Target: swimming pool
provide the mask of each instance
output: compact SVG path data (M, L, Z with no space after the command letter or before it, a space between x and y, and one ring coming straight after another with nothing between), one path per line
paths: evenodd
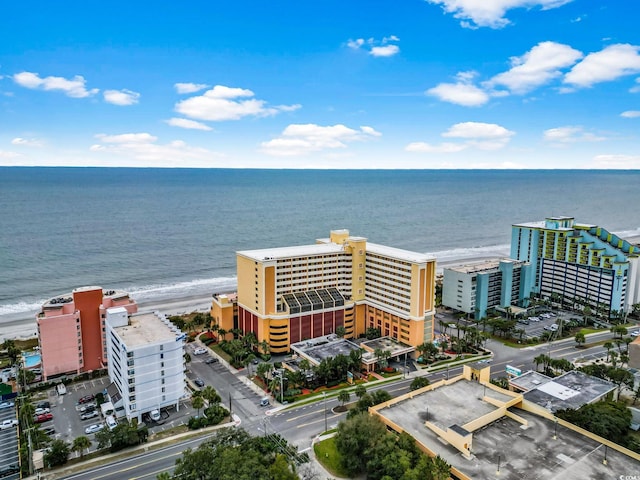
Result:
M24 353L22 354L24 363L26 369L30 369L39 366L41 362L41 357L40 353L30 352L28 353Z

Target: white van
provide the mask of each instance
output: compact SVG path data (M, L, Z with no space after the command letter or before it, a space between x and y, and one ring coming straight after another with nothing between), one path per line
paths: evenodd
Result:
M117 426L117 422L114 417L115 416L109 415L108 415L105 420L106 423L109 429L112 430Z
M57 385L56 388L58 395L63 395L67 393L66 386L62 383L61 383Z
M156 422L161 419L161 414L159 410L157 409L155 409L150 412L150 418L155 422Z

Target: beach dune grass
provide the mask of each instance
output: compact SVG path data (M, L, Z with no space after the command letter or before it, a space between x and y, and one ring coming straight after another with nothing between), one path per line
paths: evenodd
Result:
M341 458L335 444L334 437L333 437L314 443L314 452L319 463L331 474L337 477L345 478L349 478L349 476L344 470L341 465Z

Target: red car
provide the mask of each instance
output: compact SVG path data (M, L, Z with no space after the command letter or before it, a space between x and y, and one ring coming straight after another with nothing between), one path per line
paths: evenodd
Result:
M53 419L53 415L50 413L43 413L45 414L38 415L34 417L34 423L42 423Z

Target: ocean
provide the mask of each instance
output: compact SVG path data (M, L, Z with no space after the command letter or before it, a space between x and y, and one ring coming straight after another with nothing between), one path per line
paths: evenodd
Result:
M1 167L0 172L0 323L31 317L45 299L88 284L129 291L141 303L233 290L235 283L235 252L239 250L314 243L316 238L326 238L332 229L345 229L372 242L436 255L439 261L508 255L511 225L555 215L575 216L577 222L598 224L624 236L640 236L640 171L532 170L278 170Z

